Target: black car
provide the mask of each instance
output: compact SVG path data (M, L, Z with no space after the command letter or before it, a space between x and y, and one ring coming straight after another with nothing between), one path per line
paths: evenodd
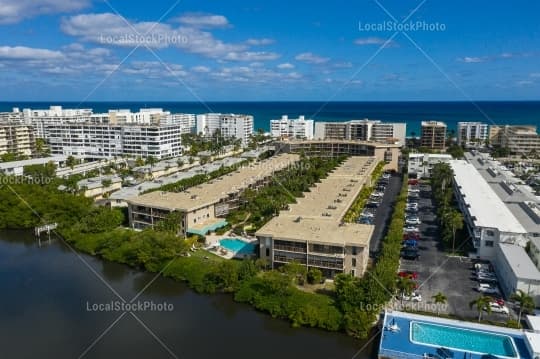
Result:
M420 256L417 250L415 249L410 248L406 248L401 251L400 254L403 259L413 260L417 260L419 257Z

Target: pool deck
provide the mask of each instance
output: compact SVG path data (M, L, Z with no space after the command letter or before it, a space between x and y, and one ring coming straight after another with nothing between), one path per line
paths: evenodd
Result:
M411 322L420 322L430 324L443 325L452 327L479 331L489 333L508 336L512 338L518 352L519 358L528 359L532 359L527 347L526 340L524 332L520 330L473 323L443 318L420 315L396 311L386 311L383 321L379 349L379 358L426 358L425 354L430 354L435 358L444 358L437 355L437 347L415 343L410 340L411 336L410 327ZM486 359L485 355L476 354L456 349L450 349L454 354L454 359ZM400 330L394 331L389 328L393 325L397 325ZM495 358L504 358L497 355Z
M258 240L255 238L251 238L239 236L229 232L222 235L211 234L206 236L205 239L206 245L204 249L209 251L214 254L226 259L240 258L236 253L228 249L224 248L220 245L220 240L225 239L229 239L234 238L243 241L247 243L251 243L255 244Z

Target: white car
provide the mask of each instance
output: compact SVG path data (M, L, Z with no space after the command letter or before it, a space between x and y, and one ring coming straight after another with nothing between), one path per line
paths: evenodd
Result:
M510 314L509 310L506 306L502 305L499 304L495 302L491 302L490 305L491 311L495 313L500 313L508 315Z
M411 203L407 203L406 208L409 209L417 209L418 207L418 203L414 202L409 202Z
M409 295L404 294L402 295L402 299L406 301L421 302L422 300L422 295L416 292L414 292Z
M409 225L417 225L421 224L421 222L419 218L406 218L406 219L405 223Z
M499 289L496 287L486 283L480 283L477 288L478 291L482 293L489 294L499 294Z
M410 232L419 232L419 228L415 226L411 225L407 225L409 226L404 227L403 231L407 233Z
M419 193L420 191L420 189L412 187L409 187L408 190L409 193Z

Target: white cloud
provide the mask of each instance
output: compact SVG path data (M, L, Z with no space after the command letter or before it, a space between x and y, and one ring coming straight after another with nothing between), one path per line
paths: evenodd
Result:
M540 73L532 73L531 72L530 77L535 78L540 78Z
M280 69L293 69L295 66L293 64L289 63L283 63L276 66Z
M123 73L131 75L143 76L147 78L153 79L164 78L173 76L178 77L182 77L187 75L187 73L180 64L168 63L163 64L158 61L132 61L129 66L121 69Z
M380 46L384 45L384 47L396 47L399 45L393 40L388 41L388 39L381 38L377 37L368 37L366 38L360 38L355 40L354 43L357 45L361 46L372 45L376 45Z
M264 38L258 39L253 38L251 39L246 40L246 44L254 46L260 46L273 44L275 41L272 39L268 38Z
M204 66L194 66L196 67L192 67L191 70L198 73L207 73L211 71L212 70L208 67Z
M26 19L45 14L64 13L80 10L90 5L90 0L0 0L0 24L10 24L19 22Z
M462 57L464 58L459 58L458 60L465 63L481 63L486 61L486 58L484 57Z
M25 47L23 46L17 46L13 47L7 46L0 46L0 59L11 60L49 60L60 59L65 56L60 52L46 49Z
M337 62L331 65L335 68L342 69L350 68L354 65L350 62Z
M304 53L298 54L295 58L296 60L301 61L312 64L322 64L328 62L330 59L326 57L322 57L314 54L310 52L306 52Z
M229 22L225 16L219 15L199 13L188 13L183 15L177 19L180 23L191 27L202 28L224 28L230 26Z
M235 61L263 61L276 59L280 55L273 52L259 52L249 51L249 47L243 43L226 43L214 37L212 33L193 26L195 21L193 16L183 18L182 23L191 23L192 27L182 26L174 28L168 24L149 22L134 22L129 25L118 15L109 13L101 14L84 14L71 17L62 21L61 28L66 34L78 37L82 40L104 45L126 47L147 46L151 48L160 48L175 47L188 52L215 59ZM210 21L206 17L199 22L209 25ZM211 15L212 19L218 15Z

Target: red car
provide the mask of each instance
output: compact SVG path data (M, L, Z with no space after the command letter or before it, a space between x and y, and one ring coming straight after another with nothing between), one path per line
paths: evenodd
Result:
M416 240L420 240L420 236L419 233L415 232L411 232L409 233L405 233L403 236L403 240L413 239Z
M407 277L411 279L416 280L418 279L418 273L413 271L400 271L398 274L399 277Z
M408 185L416 185L420 182L416 179L409 179L408 181Z

